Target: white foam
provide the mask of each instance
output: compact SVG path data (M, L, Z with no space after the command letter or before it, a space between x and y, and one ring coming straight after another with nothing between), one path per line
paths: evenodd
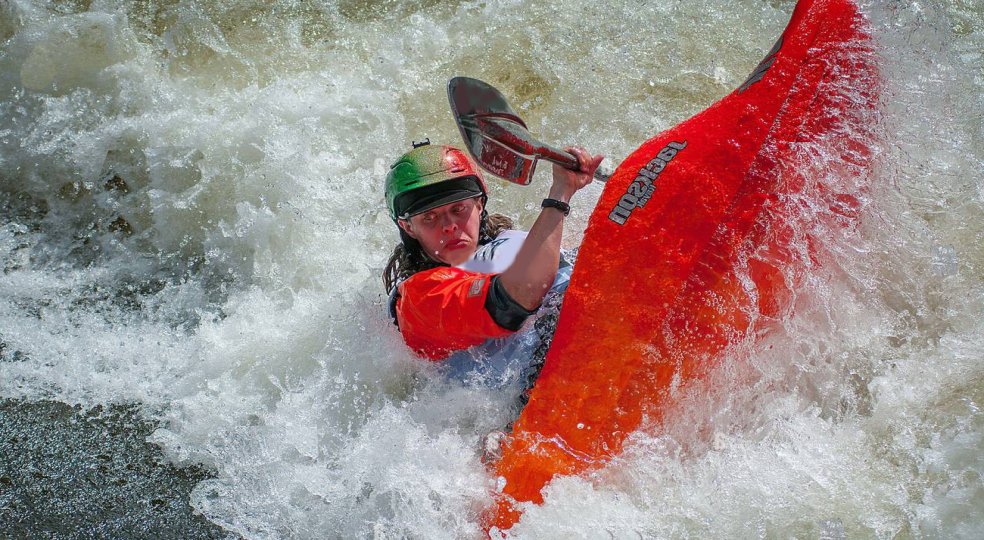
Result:
M248 537L475 537L492 482L478 459L481 437L509 420L504 397L445 381L432 367L412 357L387 319L379 274L397 236L383 208L378 169L418 139L452 143L459 137L447 110L443 86L450 75L477 75L504 89L538 136L561 145L579 142L619 160L645 138L702 109L737 85L771 46L792 4L740 6L720 2L521 5L507 1L443 4L342 3L244 8L237 2L118 5L95 1L87 12L14 0L0 6L0 185L8 214L0 231L0 396L82 403L138 402L166 423L152 437L176 463L205 462L219 476L198 486L191 503L214 521ZM862 229L836 234L823 250L827 265L797 290L795 307L747 363L728 362L715 378L721 389L710 402L683 399L665 429L637 433L624 457L591 476L553 482L543 506L529 509L513 533L520 538L709 536L972 536L981 527L984 346L984 268L980 53L982 16L955 3L867 6L881 50L885 89L877 163ZM531 189L493 183L491 204L528 226L545 191L545 166ZM579 194L565 233L576 244L601 187ZM817 209L799 235L821 237L834 230Z

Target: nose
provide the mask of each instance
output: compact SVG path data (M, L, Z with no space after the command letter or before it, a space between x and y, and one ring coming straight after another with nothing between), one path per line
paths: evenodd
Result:
M446 215L442 217L442 229L445 233L449 233L454 232L457 228L457 224L454 218L450 215Z

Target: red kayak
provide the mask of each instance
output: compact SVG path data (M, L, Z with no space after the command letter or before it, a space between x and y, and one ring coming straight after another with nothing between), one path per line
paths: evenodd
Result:
M796 232L785 225L803 205L823 205L842 227L856 226L863 192L845 192L835 178L864 178L871 158L868 140L877 99L878 77L867 23L851 0L801 0L776 45L738 89L697 115L643 143L614 172L590 220L545 365L494 469L502 489L486 520L487 529L505 531L520 518L519 503L542 503L541 489L557 475L574 475L599 467L620 452L627 437L646 419L647 429L658 429L665 412L682 389L705 377L721 358L767 333L768 323L789 315L797 278L822 262L815 254L788 249Z

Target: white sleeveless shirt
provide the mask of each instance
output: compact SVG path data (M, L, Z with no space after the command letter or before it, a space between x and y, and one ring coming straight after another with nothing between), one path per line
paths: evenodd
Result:
M522 383L533 359L533 355L540 343L540 339L533 327L533 323L542 309L527 320L517 332L502 338L490 339L479 345L452 354L442 363L447 367L449 377L470 384L476 384L484 387L499 388L513 387L518 392L522 390ZM472 258L456 267L475 272L497 274L506 270L514 261L527 235L525 231L507 230L502 232L493 240L477 249ZM572 266L562 259L560 267L548 294L562 294L569 281Z

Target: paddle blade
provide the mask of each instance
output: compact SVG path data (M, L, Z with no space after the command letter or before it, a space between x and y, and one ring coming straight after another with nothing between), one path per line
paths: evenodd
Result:
M509 105L502 93L492 86L480 80L467 77L453 77L448 84L448 93L451 106L456 118L460 115L478 116L489 116L503 118L521 126L524 131L528 128L523 121Z
M484 119L472 117L462 117L458 123L469 152L484 170L509 181L522 185L527 185L531 182L537 159L536 156L527 155L513 145L509 145L508 132L504 130L491 119Z
M531 182L537 159L537 148L523 121L511 108L503 95L495 88L479 80L465 77L455 77L448 82L448 95L452 111L468 151L484 170L516 184L526 185Z

